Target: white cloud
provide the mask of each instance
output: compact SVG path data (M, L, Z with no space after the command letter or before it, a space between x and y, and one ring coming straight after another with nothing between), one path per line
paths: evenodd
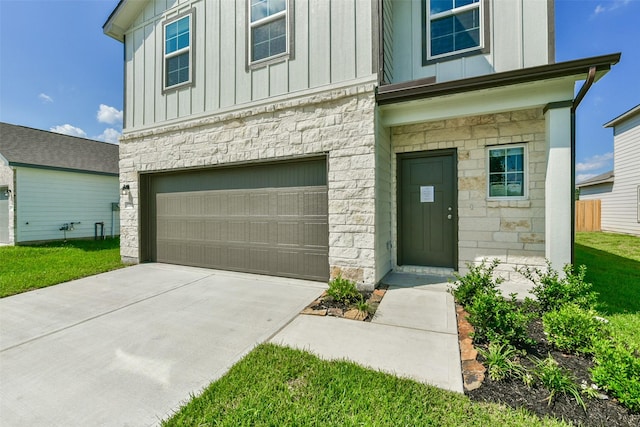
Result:
M598 4L594 10L593 15L598 15L602 13L610 12L625 6L629 4L631 0L614 0L608 2L604 4Z
M51 103L53 102L53 98L44 93L40 93L38 96L39 99L44 103Z
M69 124L63 124L65 125L60 125L50 128L50 131L58 133L67 135L80 137L87 138L86 132L80 128L73 126Z
M612 169L613 152L610 152L599 155L595 155L587 159L583 162L576 163L576 172L587 172L594 171L605 168ZM595 174L590 175L595 177ZM576 176L579 178L581 175Z
M121 135L121 134L118 130L111 128L106 128L103 133L95 138L95 139L106 142L110 143L117 144L119 143L118 139Z
M97 113L97 120L102 123L112 124L122 123L123 117L123 111L110 106L104 104L100 104L99 109Z

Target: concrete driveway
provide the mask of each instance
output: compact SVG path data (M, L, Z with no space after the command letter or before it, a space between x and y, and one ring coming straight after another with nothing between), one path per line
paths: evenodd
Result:
M36 425L59 426L152 426L172 413L193 394L221 376L236 362L256 345L268 339L285 325L327 286L323 283L160 264L143 264L11 297L0 299L0 424L4 426Z

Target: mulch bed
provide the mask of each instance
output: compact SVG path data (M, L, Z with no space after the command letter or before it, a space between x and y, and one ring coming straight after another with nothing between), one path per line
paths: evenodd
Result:
M516 408L524 408L541 417L552 416L578 425L591 426L640 426L640 414L632 412L617 402L614 398L608 397L603 399L589 398L585 395L582 396L586 406L586 412L571 396L557 395L550 404L547 399L550 393L541 386L528 387L518 380L492 381L488 376L464 370L465 364L463 360L463 377L465 377L465 394L475 401L498 402ZM529 355L541 359L546 358L549 354L564 368L572 372L578 384L585 383L588 387L592 384L589 371L593 364L590 356L565 354L553 349L547 341L543 332L542 323L539 319L532 322L529 329L529 334L537 343L527 349ZM461 349L463 349L462 341L469 333L469 328L464 325L466 320L461 321L461 310L458 309L459 336L461 340ZM520 359L522 365L529 369L533 367L533 363L526 357ZM477 361L481 365L484 361L481 355L477 355ZM471 362L467 362L467 366L472 366ZM466 388L478 387L472 390Z
M369 308L367 312L357 310L353 304L346 304L336 301L325 292L305 308L301 313L311 315L340 317L353 320L370 322L374 315L388 288L387 286L383 286L373 291L359 291L363 298L368 304Z

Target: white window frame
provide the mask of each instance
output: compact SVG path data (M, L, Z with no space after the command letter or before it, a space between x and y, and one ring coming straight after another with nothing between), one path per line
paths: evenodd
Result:
M424 0L426 3L425 11L426 35L425 40L427 57L426 60L430 61L480 50L484 49L485 45L485 21L484 16L485 0L479 0L479 2L463 6L446 11L438 13L432 15L430 12L430 4L431 0ZM431 22L435 20L451 16L470 11L478 8L479 20L479 34L480 40L479 45L469 48L448 52L437 55L431 55Z
M528 148L528 144L524 143L514 144L489 146L486 149L486 196L488 200L528 200L529 194L529 177ZM523 182L524 190L522 196L491 196L490 185L491 187L490 156L491 151L513 149L515 148L523 148Z
M162 76L163 82L163 91L172 90L193 84L193 78L194 66L193 57L193 46L194 10L189 11L167 20L163 24L163 40L162 38L163 60ZM166 31L168 26L188 17L189 19L189 45L186 47L167 54L166 49ZM168 76L167 63L169 59L183 54L188 52L189 64L189 76L188 80L172 85L168 85Z
M259 65L265 65L275 60L279 60L290 55L291 47L290 39L291 35L290 11L291 7L290 0L285 0L285 10L273 14L253 22L251 20L251 0L246 0L247 8L247 39L248 65L252 67ZM280 19L284 16L285 18L285 44L286 48L285 51L268 57L253 61L253 40L252 36L254 28L271 23L272 22Z

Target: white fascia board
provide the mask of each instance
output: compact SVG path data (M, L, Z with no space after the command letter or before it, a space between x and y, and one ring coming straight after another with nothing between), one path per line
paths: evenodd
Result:
M124 36L126 32L131 26L143 10L149 0L122 0L117 6L116 8L103 26L103 33L121 42L124 42Z
M486 89L418 100L383 105L379 107L382 124L387 127L405 125L427 121L440 120L458 117L488 114L546 106L548 103L574 100L575 77L564 78Z

